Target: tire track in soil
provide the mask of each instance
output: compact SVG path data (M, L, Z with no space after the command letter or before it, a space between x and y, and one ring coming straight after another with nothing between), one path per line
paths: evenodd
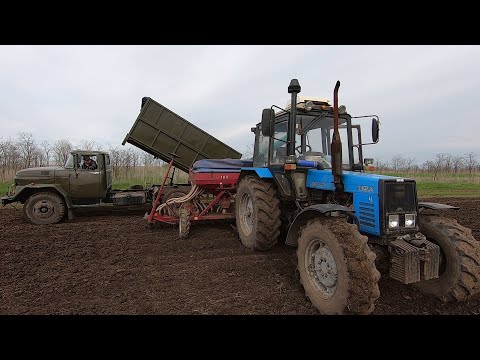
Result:
M296 261L295 250L279 243L267 253L254 252L243 247L229 224L194 224L189 238L181 240L177 238L177 229L169 225L148 229L142 212L129 213L86 212L71 221L51 226L36 226L23 222L20 211L0 208L0 314L319 314L304 297L302 288L295 274ZM381 294L373 314L480 314L480 298L476 297L466 302L445 304L411 287L389 279L383 272L379 284ZM431 201L444 202L462 207L459 211L443 211L443 215L455 218L463 225L471 228L476 239L480 239L480 226L477 214L480 213L480 199L421 199Z

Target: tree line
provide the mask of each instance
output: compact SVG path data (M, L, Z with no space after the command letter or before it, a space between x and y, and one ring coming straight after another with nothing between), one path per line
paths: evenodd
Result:
M0 138L0 181L4 182L12 180L16 172L21 169L32 167L51 166L64 165L70 152L75 149L98 151L105 151L110 154L113 176L115 178L128 178L129 174L136 173L139 167L150 167L160 166L164 164L162 160L154 158L154 156L136 148L130 148L121 146L111 146L105 147L91 140L83 139L76 144L68 140L64 139L57 140L52 142L47 140L40 140L35 139L32 133L24 132L20 132L15 139L11 138L7 139Z
M20 132L15 139L6 139L0 138L0 182L11 181L18 170L31 167L64 165L69 153L74 149L105 151L110 154L113 175L114 179L129 179L141 176L145 177L145 169L150 169L164 165L163 161L139 149L120 146L107 146L101 145L92 140L82 139L77 144L65 139L53 141L35 139L32 133L26 132ZM480 173L480 165L477 153L472 152L462 155L443 153L436 154L433 159L420 163L415 158L398 155L393 156L390 160L384 161L376 158L374 164L377 171L386 171L416 173L427 173L432 175L435 180L439 174L449 173L474 175ZM244 158L253 156L253 146L248 147Z
M470 151L469 153L462 155L446 153L437 153L432 160L428 160L419 164L415 158L398 155L393 156L391 160L387 161L376 159L374 164L376 169L380 171L387 171L413 173L427 173L432 174L434 180L436 180L437 176L444 173L453 174L467 174L471 176L480 173L480 163L478 159L478 154Z

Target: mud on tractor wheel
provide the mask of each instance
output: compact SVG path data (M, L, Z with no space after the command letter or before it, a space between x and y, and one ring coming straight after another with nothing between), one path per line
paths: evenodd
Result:
M235 205L236 223L240 239L242 243L245 247L260 251L265 251L270 249L275 245L280 234L280 227L281 223L280 216L279 202L276 191L272 184L251 176L246 176L241 181L237 190Z
M343 218L329 218L312 219L301 229L298 241L297 257L300 280L304 288L306 296L321 314L370 314L373 310L375 301L380 295L378 284L381 275L375 266L375 253L371 251L367 243L367 237L359 233L356 225L347 223Z
M464 300L480 292L480 244L472 235L471 230L460 225L456 220L437 216L433 216L423 215L420 220L420 230L428 239L441 247L441 254L439 274L439 278L421 282L414 284L418 289L426 293L432 294L444 302Z
M40 192L32 195L27 199L23 207L23 215L26 220L33 224L45 225L58 223L63 217L65 213L65 204L63 199L55 193L51 192Z

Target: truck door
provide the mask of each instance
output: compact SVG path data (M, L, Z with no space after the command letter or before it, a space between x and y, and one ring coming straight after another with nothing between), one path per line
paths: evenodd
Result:
M72 199L96 199L103 198L101 172L103 170L98 167L103 162L98 162L97 155L89 154L77 154L78 163L76 165L76 171L71 173L70 184L70 190ZM91 161L86 160L88 156Z

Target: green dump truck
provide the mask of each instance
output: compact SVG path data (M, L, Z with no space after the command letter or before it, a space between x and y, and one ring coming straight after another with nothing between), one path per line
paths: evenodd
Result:
M146 189L112 190L112 165L109 153L98 151L75 150L70 153L64 166L28 168L18 171L8 192L2 199L2 204L19 203L23 204L23 211L25 219L34 224L50 224L57 223L66 218L73 219L75 208L110 206L132 208L150 203L158 190L159 186L153 185ZM173 166L187 173L194 162L201 159L218 158L240 158L241 154L152 99L145 97L142 101L141 110L130 131L125 138L122 145L128 142L166 162L173 160ZM189 184L170 184L163 192L165 198L176 191L184 192Z

